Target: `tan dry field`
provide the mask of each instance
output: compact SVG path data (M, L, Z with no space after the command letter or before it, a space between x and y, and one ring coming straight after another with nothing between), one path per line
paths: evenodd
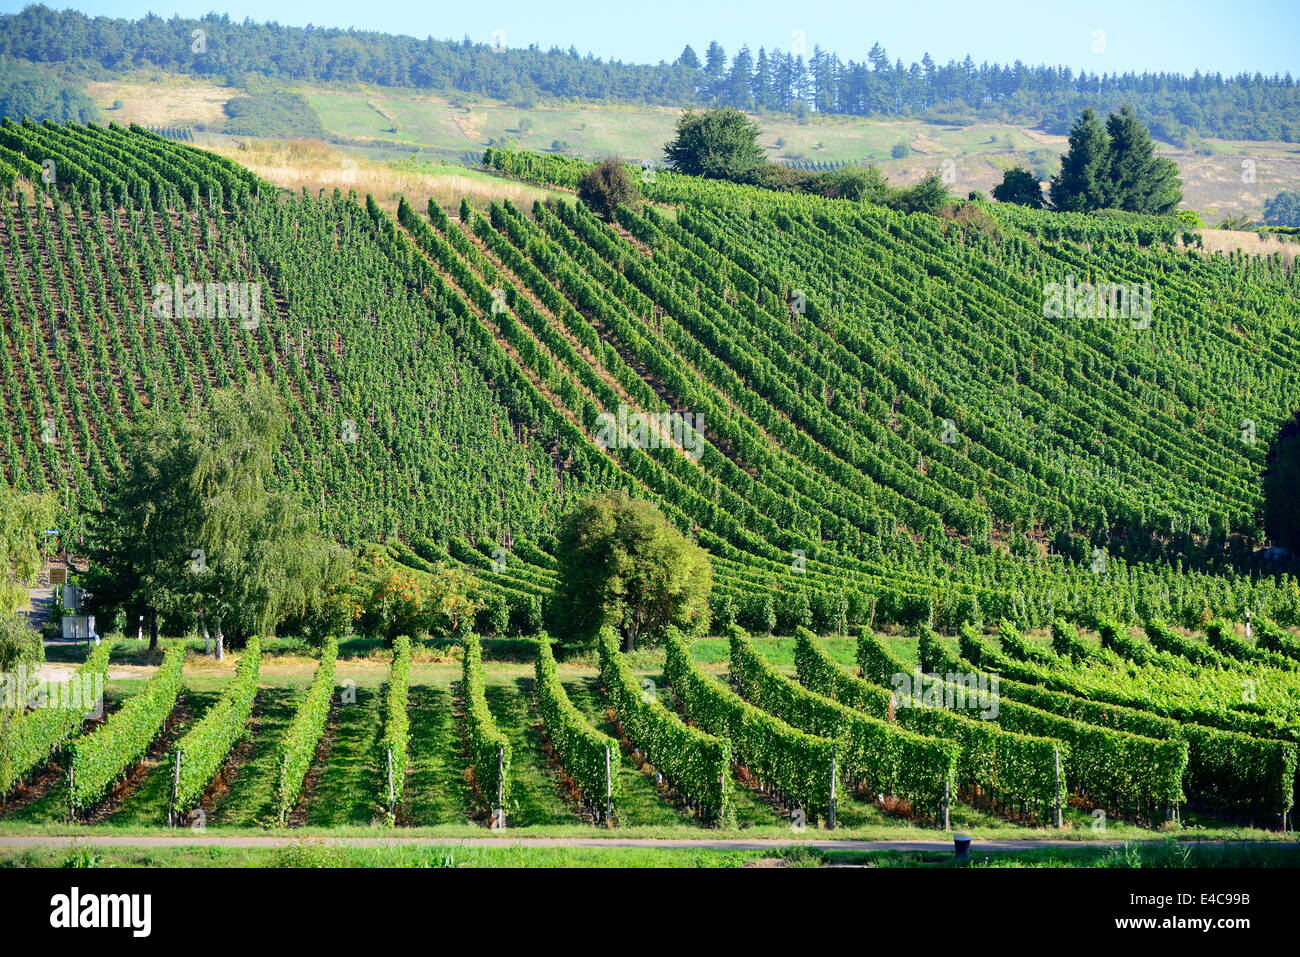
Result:
M555 196L560 193L466 169L428 164L422 169L356 158L316 140L263 141L222 138L202 145L241 164L275 185L298 193L304 188L314 196L321 190L355 190L359 196L373 195L377 203L389 213L395 213L401 195L420 210L430 197L451 210L465 197L476 207L507 199L526 210L537 200Z

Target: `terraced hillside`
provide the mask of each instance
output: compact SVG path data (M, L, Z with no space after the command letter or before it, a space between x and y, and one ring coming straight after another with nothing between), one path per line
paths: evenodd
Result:
M1166 220L1086 218L970 206L949 220L659 175L646 208L604 225L578 205L461 207L456 218L414 196L392 221L372 201L279 194L230 162L136 129L4 125L0 160L13 175L4 217L4 477L18 487L56 489L74 531L122 462L116 436L143 407L200 405L211 389L267 374L285 395L294 426L277 471L345 542L382 539L416 568L444 559L478 566L489 589L516 602L544 599L553 578L547 538L572 497L601 488L650 497L713 554L719 575L714 617L760 631L872 623L952 627L983 617L1042 627L1058 615L1192 621L1248 605L1286 623L1300 618L1300 595L1290 575L1249 576L1246 559L1259 540L1259 480L1269 438L1294 411L1299 377L1296 274L1280 262L1199 255ZM1054 284L1069 290L1087 283L1123 286L1142 311L1110 319L1045 307ZM195 295L190 282L255 286L257 315ZM515 171L565 184L545 169Z

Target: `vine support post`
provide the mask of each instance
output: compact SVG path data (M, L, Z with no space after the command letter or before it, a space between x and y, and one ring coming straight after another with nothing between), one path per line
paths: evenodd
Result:
M498 826L504 828L506 822L504 804L504 768L505 746L501 745L498 752L498 783L495 819L499 822Z
M946 780L944 784L943 809L943 827L945 831L950 830L950 783Z
M830 794L827 818L827 823L828 829L833 830L835 825L836 786L837 774L837 754L833 746L830 773Z
M1061 777L1061 765L1059 748L1054 748L1055 788L1054 825L1058 829L1063 827L1062 810Z

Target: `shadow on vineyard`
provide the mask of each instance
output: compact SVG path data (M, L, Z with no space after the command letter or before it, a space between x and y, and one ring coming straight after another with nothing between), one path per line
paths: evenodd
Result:
M1264 507L1263 520L1266 533L1275 546L1286 550L1292 560L1300 556L1300 411L1286 421L1269 444L1263 476Z

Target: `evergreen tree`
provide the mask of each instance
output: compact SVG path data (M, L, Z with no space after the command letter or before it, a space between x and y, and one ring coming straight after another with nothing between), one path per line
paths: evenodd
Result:
M1068 151L1061 158L1061 171L1051 182L1051 200L1054 207L1061 211L1090 211L1110 206L1109 147L1106 133L1092 108L1088 106L1083 112L1070 133Z
M725 95L729 77L727 59L724 48L717 41L712 41L706 51L703 73L703 93L707 98L719 103Z
M747 46L742 46L733 61L726 98L728 104L744 110L754 109L754 100L750 90L754 71L754 59Z
M1174 211L1182 197L1181 186L1176 165L1170 160L1156 156L1153 139L1130 106L1124 105L1119 114L1111 114L1107 122L1110 145L1108 176L1111 184L1110 205L1132 212L1161 215Z

